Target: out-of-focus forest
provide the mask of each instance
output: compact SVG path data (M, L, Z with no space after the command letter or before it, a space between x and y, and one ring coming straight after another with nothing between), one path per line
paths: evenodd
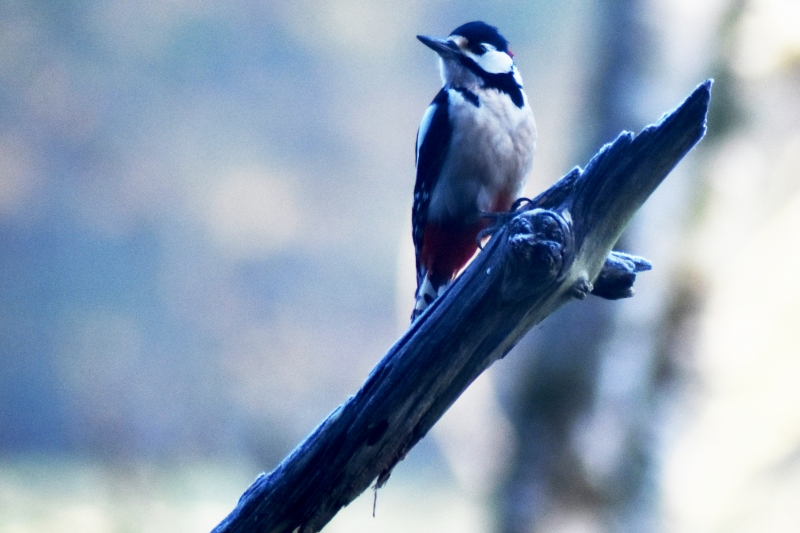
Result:
M516 349L475 382L378 492L376 518L370 492L342 511L324 531L576 532L795 532L800 522L800 66L800 5L794 0L661 0L377 2L349 0L277 2L168 0L86 1L0 0L0 532L206 532L226 515L257 472L270 469L357 387L405 327L413 303L414 263L410 232L415 136L419 119L440 85L435 55L415 40L415 34L445 35L465 21L480 19L498 26L509 40L537 118L540 140L527 194L536 194L625 129L637 131L679 103L699 82L715 77L707 138L671 174L632 222L619 247L652 260L655 270L638 276L636 298L612 303L593 298L566 306L531 332Z

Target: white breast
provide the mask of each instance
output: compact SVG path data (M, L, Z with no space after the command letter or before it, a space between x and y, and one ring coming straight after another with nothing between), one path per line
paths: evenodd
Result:
M451 219L477 218L480 213L490 209L493 198L502 191L516 199L520 195L532 166L536 135L534 118L526 97L524 106L520 108L512 103L509 96L496 90L479 91L480 106L476 106L464 99L458 91L450 90L450 118L453 132L441 174L432 193L428 216L430 221L441 221Z

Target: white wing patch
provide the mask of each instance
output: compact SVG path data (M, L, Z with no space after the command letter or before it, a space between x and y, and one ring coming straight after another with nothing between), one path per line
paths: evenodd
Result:
M419 162L419 150L428 131L437 107L437 104L433 103L427 108L421 120L418 132L416 148L416 161Z

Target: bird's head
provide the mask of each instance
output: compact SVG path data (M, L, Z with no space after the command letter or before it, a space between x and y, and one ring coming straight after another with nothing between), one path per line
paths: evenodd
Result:
M425 45L437 52L441 59L441 69L444 85L467 86L475 84L484 85L487 79L498 76L511 76L521 88L522 82L514 64L513 54L508 50L508 42L499 32L497 28L480 21L467 23L455 29L448 38L442 39L418 35L417 38Z

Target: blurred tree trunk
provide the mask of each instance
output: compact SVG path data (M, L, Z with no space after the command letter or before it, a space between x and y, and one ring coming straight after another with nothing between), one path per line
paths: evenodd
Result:
M509 415L516 432L516 449L505 485L500 489L500 531L507 533L560 530L571 525L587 531L653 531L655 527L651 443L649 422L653 413L653 397L660 378L667 374L659 372L657 324L626 315L623 307L592 298L583 305L567 307L551 317L521 347L519 357L530 362L508 395ZM641 18L641 0L599 0L596 19L596 71L590 78L585 115L595 127L578 151L585 152L614 138L622 130L639 129L643 124L635 109L647 88L646 67L653 48ZM664 314L640 288L633 300L644 299L638 306L651 307L643 316ZM629 230L616 247L621 249L642 244ZM654 268L666 268L656 262Z

